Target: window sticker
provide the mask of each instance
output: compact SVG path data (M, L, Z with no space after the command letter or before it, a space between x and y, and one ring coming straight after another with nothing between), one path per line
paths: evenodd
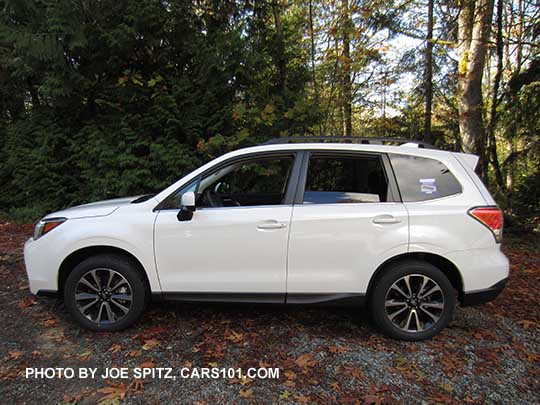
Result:
M419 179L420 185L420 191L425 194L432 194L437 192L437 188L436 181L434 178L430 178L426 179Z

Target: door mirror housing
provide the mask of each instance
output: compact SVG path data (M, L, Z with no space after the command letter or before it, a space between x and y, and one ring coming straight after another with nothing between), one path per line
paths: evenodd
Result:
M187 192L182 195L181 200L181 207L187 209L191 211L195 211L195 193L193 192Z
M180 221L188 221L192 219L193 213L196 209L195 204L195 192L187 192L182 195L181 200L181 207L176 218Z

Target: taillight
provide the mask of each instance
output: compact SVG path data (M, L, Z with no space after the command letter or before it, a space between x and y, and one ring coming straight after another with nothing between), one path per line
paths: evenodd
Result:
M497 243L500 243L502 239L503 227L503 213L499 208L495 207L479 207L475 208L471 208L468 212L472 217L476 219L492 231L493 234Z

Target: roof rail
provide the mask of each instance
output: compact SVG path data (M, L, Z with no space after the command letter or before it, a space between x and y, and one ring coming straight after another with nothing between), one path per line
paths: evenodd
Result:
M268 145L281 144L295 142L318 142L322 141L343 142L347 142L351 143L356 142L364 144L374 144L395 143L402 145L407 144L416 144L419 148L434 149L439 149L431 144L421 141L402 138L384 137L370 137L348 136L297 136L293 137L283 137L270 139L261 145Z

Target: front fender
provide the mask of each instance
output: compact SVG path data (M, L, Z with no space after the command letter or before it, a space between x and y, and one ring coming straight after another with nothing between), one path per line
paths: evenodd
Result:
M30 287L33 294L40 290L59 290L59 271L62 264L69 256L83 249L99 246L106 246L120 249L130 254L140 262L146 273L152 292L162 292L154 260L153 230L156 213L150 212L142 212L138 215L132 215L122 214L119 209L114 215L102 217L71 219L37 240L29 239L25 245L25 262L30 282Z

